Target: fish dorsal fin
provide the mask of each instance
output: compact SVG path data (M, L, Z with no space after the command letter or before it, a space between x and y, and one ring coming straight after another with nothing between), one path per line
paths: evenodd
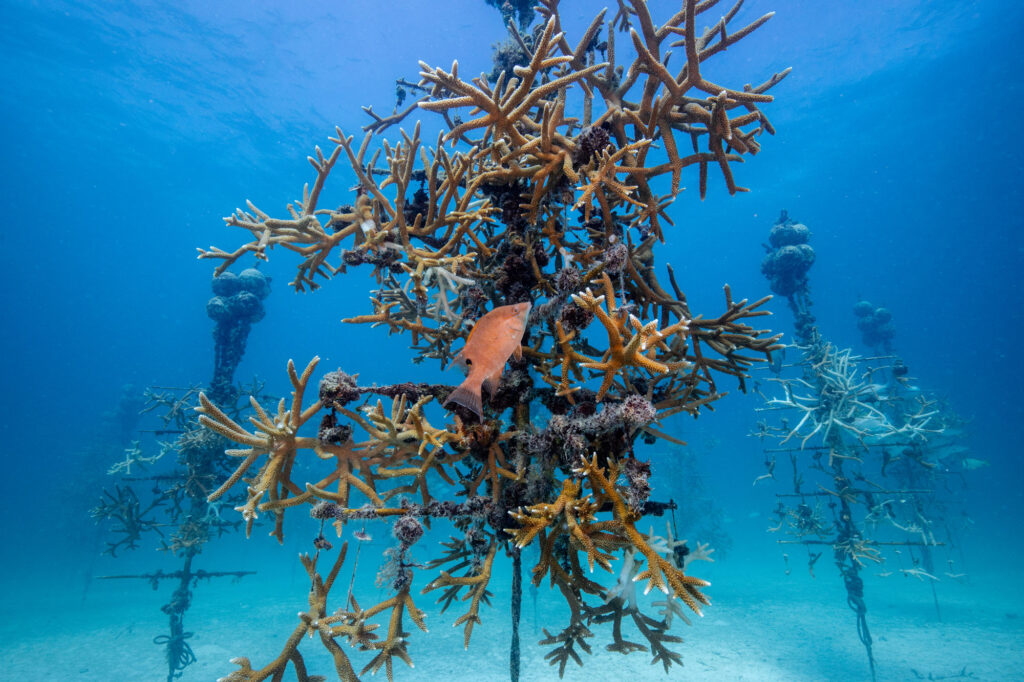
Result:
M477 325L475 320L467 336L466 341L467 346L469 342L477 328Z

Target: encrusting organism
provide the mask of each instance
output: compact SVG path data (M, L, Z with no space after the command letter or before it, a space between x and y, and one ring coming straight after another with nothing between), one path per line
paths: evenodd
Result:
M213 279L214 296L207 302L207 314L215 323L214 335L215 341L215 361L214 376L211 382L210 391L218 403L234 402L235 397L232 393L234 373L244 354L247 340L252 324L261 320L265 314L262 301L270 294L270 279L254 267L242 271L237 277L232 273L226 273Z
M787 211L783 210L777 222L772 226L769 236L769 244L764 245L767 254L762 261L761 272L768 280L773 293L786 297L794 317L796 342L807 347L816 342L814 335L816 331L815 319L811 313L812 302L810 292L808 273L815 261L815 251L809 243L811 232L807 226L790 219Z
M853 310L857 319L857 325L861 332L863 341L867 346L876 347L883 353L892 353L891 343L895 335L895 330L892 320L892 314L887 308L874 306L869 301L861 300L855 304Z
M289 664L305 679L300 635L318 633L345 682L359 678L340 642L373 654L362 673L384 669L391 680L395 657L411 664L412 640L402 625L406 617L425 630L414 591L437 592L443 609L463 602L465 609L456 619L467 645L484 618L491 577L502 556L511 556L517 586L525 548L537 545L540 557L529 571L536 586L546 578L569 606L569 624L540 642L559 671L589 649L592 625L612 621L614 651L646 651L666 668L682 659L666 646L680 639L667 631L683 607L701 614L708 582L687 573L682 545L640 530L671 505L649 500L653 481L666 474L636 459L636 440L680 442L663 422L679 412L695 416L725 395L718 385L728 375L745 391L748 369L779 348L777 335L751 325L768 299L738 300L724 287L724 312L710 317L693 313L670 268L663 286L656 251L674 223L668 209L683 189L684 173L694 166L702 197L715 168L729 193L740 192L731 165L759 151L761 136L775 132L761 108L788 70L738 89L720 85L705 74L711 59L766 23L770 13L733 30L741 1L701 31L701 15L718 3L687 0L658 26L644 0L624 0L612 18L600 11L575 43L563 32L558 0L541 0L533 30L509 29L524 59L490 78L421 63L415 105L385 117L374 113L361 142L337 128L330 147L308 157L316 177L279 219L249 203L225 220L250 238L232 251L201 249L199 258L219 260L218 276L248 254L265 260L277 246L297 256L292 287L302 292L361 267L375 282L367 311L344 320L410 336L413 361L468 364L469 376L461 387L410 382L368 387L340 368L322 377L318 396L307 398L317 365L316 358L301 373L289 362L292 396L271 413L254 399L249 429L203 398L200 409L202 424L238 445L227 454L241 463L211 495L214 499L244 482L247 496L238 508L249 527L260 514L273 514L272 536L283 539L285 514L304 509L343 535L352 523L390 523L395 540L381 576L392 596L369 608L359 606L359 584L329 617L323 606L340 564L324 579L316 567L331 543L316 532L315 555L303 559L316 601L274 662L256 671L245 658L227 680L280 679ZM658 591L665 599L658 617L641 614L639 597L600 583L601 572ZM329 178L342 158L356 177L355 197L325 209ZM402 123L414 110L435 113L446 127L429 146L417 122L387 141L381 133ZM444 522L455 528L441 555L425 559L417 530ZM514 590L511 678L518 679L518 599ZM627 614L648 643L625 641L620 625ZM378 614L390 614L386 632L369 623Z

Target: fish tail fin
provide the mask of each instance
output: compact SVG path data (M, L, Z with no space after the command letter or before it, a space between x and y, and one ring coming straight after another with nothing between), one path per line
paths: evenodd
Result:
M449 403L455 403L464 407L472 411L483 421L482 407L481 385L477 382L471 382L468 377L466 380L450 393L444 404L445 406Z

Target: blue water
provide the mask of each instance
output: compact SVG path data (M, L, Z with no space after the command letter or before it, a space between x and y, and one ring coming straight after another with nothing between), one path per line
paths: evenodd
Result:
M116 561L100 555L104 535L88 515L120 450L106 451L104 413L114 409L125 385L182 386L207 382L212 368L211 323L205 313L212 265L195 259L195 247L238 245L243 235L220 220L247 199L277 215L312 176L305 157L339 127L358 138L365 104L390 112L396 76L416 80L417 60L446 67L457 57L463 76L490 70L490 45L503 37L498 13L483 2L305 3L297 10L280 3L35 2L8 0L0 4L0 124L4 130L0 246L5 333L0 338L4 374L0 427L4 469L0 611L5 639L20 658L38 660L19 679L105 679L99 649L142 658L137 679L163 679L161 650L148 642L166 626L159 609L171 588L95 582L92 576L178 567L150 543ZM965 419L971 455L991 464L972 473L966 500L974 526L967 543L972 566L981 577L957 594L963 614L992 609L981 639L1010 643L983 656L1001 662L980 679L1024 679L1019 612L1024 603L1019 567L1024 554L1017 521L1024 512L1024 460L1020 456L1024 370L1018 350L1024 334L1022 157L1019 152L1022 4L1014 2L835 2L750 0L742 17L777 10L769 24L721 57L711 72L719 83L757 82L790 65L794 69L765 110L779 133L734 171L751 192L730 197L714 174L706 201L696 198L696 172L671 210L675 222L658 257L673 264L694 311L717 311L724 282L740 297L758 298L769 292L759 268L767 233L782 209L811 228L817 257L810 279L819 327L832 342L865 354L851 309L861 296L892 310L897 330L894 345L921 386L943 397ZM774 539L765 535L775 491L749 484L763 472L761 451L749 434L759 400L733 391L713 412L671 424L690 444L708 491L726 521L733 548L714 565L712 597L738 624L745 616L728 594L784 608L786 591L837 612L832 641L853 640L848 660L823 644L810 609L800 631L774 632L800 659L782 679L838 679L866 679L842 590L831 566L820 565L815 583L802 574L785 577ZM361 371L361 383L452 380L433 364L410 365L405 338L340 324L340 318L365 312L371 281L361 270L305 295L287 289L295 262L281 250L263 268L275 281L265 320L255 325L237 378L265 378L272 393L287 391L284 365L320 355L322 368ZM229 674L228 656L273 656L305 601L296 539L281 550L259 530L250 542L228 539L201 554L206 569L259 569L255 583L293 596L279 611L283 629L262 652L234 651L186 670L184 680ZM241 597L225 582L198 586L187 627L209 643L233 616ZM952 676L960 667L928 665L926 649L901 650L899 639L879 625L873 634L888 637L879 679L914 679L909 671ZM48 661L54 629L67 639L95 637L68 668ZM507 600L498 598L475 635L505 641ZM575 36L598 6L565 0L562 21ZM438 657L465 674L475 663L457 636ZM783 299L774 300L768 326L791 335L793 322ZM690 664L670 674L681 679L733 679ZM686 661L701 647L699 622L680 647ZM338 171L332 200L343 201L351 179ZM414 660L434 635L416 632L411 645ZM918 588L920 619L928 620L931 595ZM819 667L801 646L811 643L824 649ZM129 647L120 628L136 628L142 635ZM424 679L398 663L397 679ZM645 653L621 661L648 669ZM424 140L433 143L436 120L425 127ZM536 674L554 675L541 661Z

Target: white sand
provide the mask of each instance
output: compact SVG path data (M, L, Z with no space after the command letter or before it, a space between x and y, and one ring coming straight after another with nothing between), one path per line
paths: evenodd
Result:
M676 647L686 662L666 675L643 651L626 656L603 649L610 640L610 626L594 626L593 655L584 657L584 669L570 662L564 680L733 680L772 681L869 679L864 651L837 574L822 558L815 581L797 571L786 577L774 556L758 572L749 570L756 562L737 553L699 572L714 582L709 591L713 604L705 617L673 629L687 640ZM870 573L865 587L879 680L923 679L1024 680L1024 602L1020 580L1011 573L974 574L969 585L946 580L938 585L943 621L937 620L929 587L909 577L876 578ZM65 595L26 586L4 598L0 680L162 680L167 676L162 649L151 642L166 630L166 618L158 609L171 592L169 583L156 592L143 584L94 582L83 601L79 584ZM185 626L196 633L190 642L199 661L187 668L181 680L213 680L232 671L229 658L244 655L260 666L273 658L296 623L295 614L306 605L301 571L267 572L232 585L229 580L199 584ZM396 680L508 680L508 576L495 580L493 607L484 608L468 652L462 648L462 629L449 625L462 611L435 612L432 595L419 596L418 605L428 611L429 634L420 633L407 619L415 670L396 660ZM557 679L557 671L544 661L530 592L524 594L522 681ZM543 586L538 593L537 624L555 632L564 625L561 614L548 612L556 594ZM306 639L301 646L311 670L334 679L331 665L318 641ZM357 666L369 660L366 654L353 653ZM955 678L965 668L970 678Z

